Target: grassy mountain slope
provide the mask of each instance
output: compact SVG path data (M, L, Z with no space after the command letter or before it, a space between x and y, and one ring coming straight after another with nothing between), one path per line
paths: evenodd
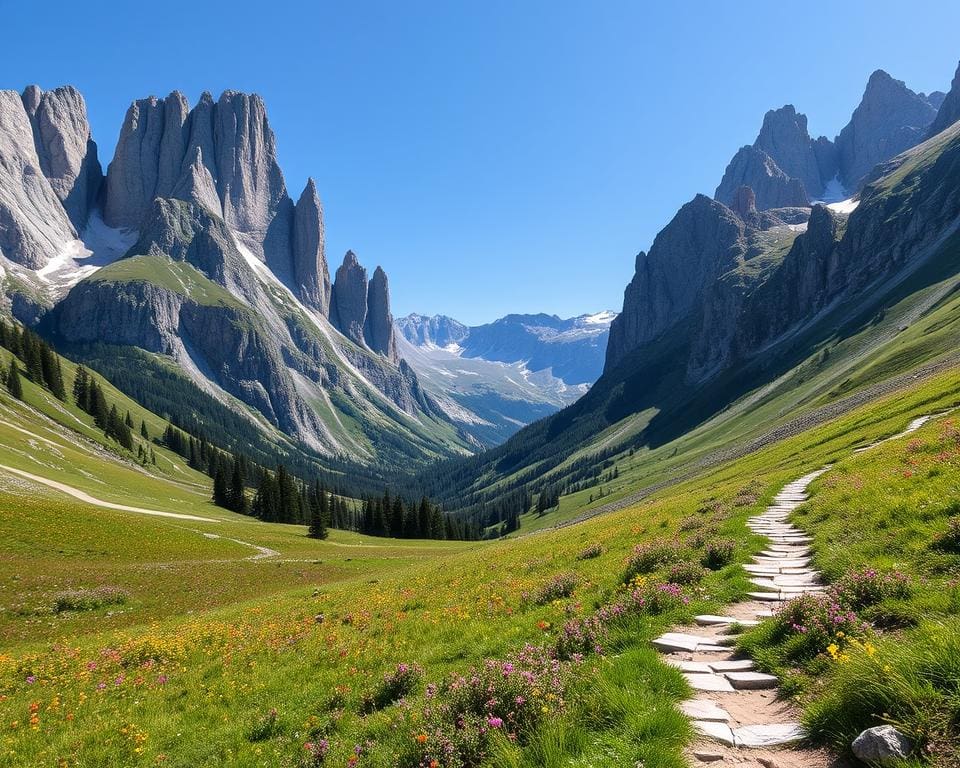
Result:
M684 588L690 603L669 602L605 625L601 654L588 653L583 663L563 664L555 682L540 689L536 709L526 708L516 743L485 737L483 766L632 763L679 766L690 728L671 703L687 694L677 671L666 668L646 645L654 633L697 612L715 611L750 588L738 564L763 546L743 526L786 482L825 463L856 466L852 448L900 431L913 417L960 406L960 375L954 369L738 459L721 463L624 510L536 536L475 545L383 542L335 536L322 544L305 539L301 530L220 515L216 524L175 522L103 511L5 481L0 493L5 540L18 542L3 564L6 574L0 630L9 641L0 661L0 707L10 726L0 755L10 765L46 764L63 757L94 765L212 765L311 764L305 744L328 744L327 764L344 764L360 744L360 765L412 764L448 734L438 709L425 709L424 686L492 659L513 659L525 643L553 647L575 630L563 626L627 595L619 581L634 545L677 536L693 561L713 540L737 540L733 564L706 573L698 585ZM56 590L103 587L122 588L130 597L120 605L51 613ZM896 553L860 547L830 573L871 564L886 565ZM813 531L844 513L845 505L803 519ZM258 560L227 537L273 549L279 554ZM947 510L936 507L926 514L931 535L945 528ZM655 589L670 566L637 580L636 589ZM880 468L892 490L926 477L907 478ZM117 479L118 498L139 499L136 486ZM937 621L954 609L939 602L923 621ZM37 432L43 420L25 410L19 423ZM397 664L417 664L424 670L396 680ZM38 501L34 512L22 514L23 493ZM902 455L898 441L876 457ZM436 703L451 700L442 685ZM69 639L69 654L55 638ZM406 706L389 703L404 694Z

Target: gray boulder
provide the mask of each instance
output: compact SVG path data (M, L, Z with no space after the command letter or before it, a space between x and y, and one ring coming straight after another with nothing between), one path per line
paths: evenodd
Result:
M946 95L941 104L935 118L928 129L928 136L932 136L941 132L956 122L960 119L960 64L952 81L950 90Z
M322 207L314 180L310 178L295 207L293 237L293 274L296 291L303 302L317 310L322 316L329 316L332 286L325 254L324 228Z
M390 308L390 296L387 276L381 267L377 266L369 283L367 298L368 305L364 337L370 349L394 361L398 359L393 323L393 319Z
M912 741L890 724L868 729L859 734L852 744L852 751L857 758L867 763L881 766L895 764L910 757L913 747Z
M44 174L34 141L34 131L20 94L15 91L0 91L0 254L13 262L32 269L40 268L69 241L76 238L77 233L49 179Z
M366 269L360 265L355 254L348 250L341 265L337 270L331 294L330 320L345 336L358 344L364 344L364 331L366 323L368 282Z
M853 113L850 121L838 135L836 142L840 178L847 190L856 190L873 167L916 145L922 141L937 112L925 98L909 89L902 81L896 80L881 69L871 75L860 103Z
M85 227L91 208L95 205L102 181L102 171L97 155L97 147L91 137L85 102L81 94L71 86L64 86L45 92L33 85L26 88L22 95L22 101L32 126L35 146L42 171L78 231Z

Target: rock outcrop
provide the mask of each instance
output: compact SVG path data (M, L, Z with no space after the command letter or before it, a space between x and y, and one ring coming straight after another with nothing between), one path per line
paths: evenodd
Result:
M98 159L96 143L92 140L84 98L73 86L64 86L45 92L33 84L23 91L22 100L33 129L35 145L41 169L64 208L75 228L79 231L86 225L91 209L95 205L102 181L102 170Z
M390 296L387 276L381 267L377 266L368 286L367 297L367 308L364 337L369 348L393 361L398 359L393 323L393 318L390 307Z
M748 187L754 190L756 207L761 210L772 208L807 205L809 197L802 181L798 179L789 177L767 153L753 146L745 146L738 151L727 167L722 180L715 193L715 199L727 205L734 205L737 192L741 187Z
M960 120L960 64L952 81L951 88L944 98L935 117L928 130L928 136L936 135Z
M405 338L415 346L438 347L444 347L461 342L469 335L471 328L450 317L443 315L428 316L416 314L411 314L396 321L397 327Z
M636 259L635 275L625 290L623 311L611 324L604 372L611 371L631 352L656 338L692 313L701 303L704 291L717 277L735 266L746 250L744 236L745 224L735 213L720 202L699 195L684 206L657 236L649 253L640 253Z
M222 216L221 202L218 196L214 180L211 176L209 170L204 163L201 149L196 147L192 161L184 168L180 177L170 193L170 197L189 202L195 202L218 217Z
M341 265L336 272L331 294L330 320L345 336L358 344L364 344L364 330L366 322L368 282L366 269L360 265L354 252L348 250Z
M310 178L295 207L293 237L293 273L296 290L301 300L324 316L329 316L332 287L325 252L324 226L322 207L314 180Z
M42 268L69 240L77 238L76 231L50 181L44 174L35 143L34 130L20 94L15 91L0 91L0 254L15 263L33 269Z
M871 75L860 103L836 140L838 167L841 181L847 190L857 190L863 179L874 166L897 155L922 141L937 112L924 97L913 92L901 81L896 80L881 69Z
M797 112L793 105L785 105L779 109L767 111L758 136L753 146L767 154L788 177L801 180L807 194L815 199L822 194L825 182L821 175L821 168L814 142L808 132L806 116Z

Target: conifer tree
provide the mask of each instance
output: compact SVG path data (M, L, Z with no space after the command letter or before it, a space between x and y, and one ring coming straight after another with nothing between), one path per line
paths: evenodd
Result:
M9 392L13 397L23 400L23 391L16 358L12 358L10 364L7 374L6 381L6 385Z

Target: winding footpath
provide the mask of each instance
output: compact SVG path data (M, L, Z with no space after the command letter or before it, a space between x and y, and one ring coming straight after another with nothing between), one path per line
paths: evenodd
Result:
M767 547L744 566L757 590L748 593L749 600L729 605L724 615L702 615L695 617L695 626L681 627L652 641L667 663L681 669L695 695L680 706L700 736L688 752L694 763L759 764L767 768L825 768L834 764L834 758L823 750L800 747L805 733L799 721L799 710L793 702L778 697L778 678L757 671L751 658L740 658L733 648L739 630L757 625L791 598L827 590L818 571L811 567L810 537L787 521L790 514L809 498L807 490L812 481L830 469L827 465L784 486L763 513L747 520L749 530L768 537ZM863 451L914 432L934 416L914 418L904 431L858 450Z

